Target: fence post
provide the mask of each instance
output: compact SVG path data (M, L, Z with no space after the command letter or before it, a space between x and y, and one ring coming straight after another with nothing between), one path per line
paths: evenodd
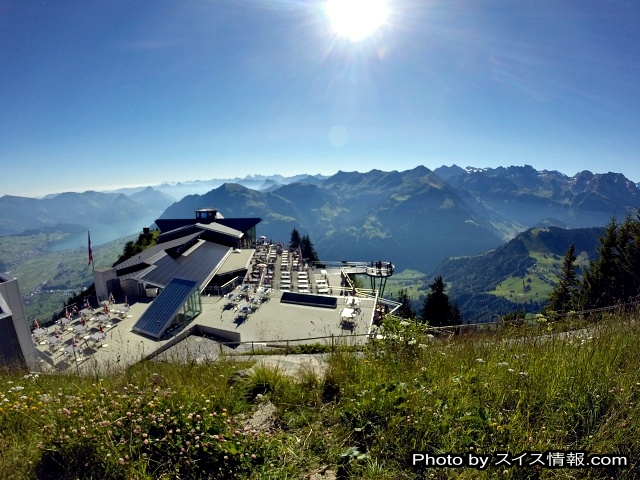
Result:
M254 347L254 343L253 340L251 344L252 348L252 355L255 355Z
M290 354L289 353L289 340L287 340L286 343L286 355Z

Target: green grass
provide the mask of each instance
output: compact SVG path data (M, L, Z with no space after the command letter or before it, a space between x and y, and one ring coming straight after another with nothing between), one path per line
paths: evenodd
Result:
M0 478L140 478L188 478L301 479L317 471L332 470L341 478L389 479L450 478L460 479L637 478L640 474L640 325L630 316L605 316L578 334L542 335L548 331L522 325L497 332L460 335L449 339L430 339L416 326L397 327L387 339L369 344L363 352L335 351L328 356L328 368L323 378L304 371L294 380L278 369L259 368L247 379L229 382L232 373L250 366L234 356L208 365L146 362L104 377L36 376L7 372L0 376ZM492 466L483 471L469 468L415 470L408 464L412 450L433 453L480 453L564 450L629 456L630 466L619 470ZM260 432L244 428L244 423L258 406L270 401L276 407L274 424Z
M553 290L553 286L557 281L557 273L561 267L562 259L554 255L536 252L529 255L537 261L535 267L530 267L524 277L520 277L512 276L502 281L494 290L486 293L505 298L516 303L525 303L530 301L539 302L547 298Z
M428 279L425 273L416 270L406 269L401 272L394 272L393 276L388 278L385 290L385 295L393 295L394 298L398 298L399 290L405 289L411 299L416 300L422 295L426 295L427 291L429 290L427 285L434 279Z
M93 270L88 264L87 248L61 251L48 251L49 244L65 237L65 233L37 233L39 234L0 237L0 260L6 267L7 273L18 279L21 292L27 294L35 292L38 286L43 284L42 290L54 289L57 293L37 293L25 302L25 310L28 317L47 321L56 311L63 307L65 298L62 294L63 290L77 292L93 283ZM133 237L126 237L103 245L93 246L94 263L99 266L112 265L122 252L125 243Z

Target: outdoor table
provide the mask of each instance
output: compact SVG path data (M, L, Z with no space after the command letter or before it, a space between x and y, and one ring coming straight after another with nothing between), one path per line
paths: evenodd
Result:
M109 318L109 316L107 315L101 314L97 316L97 320L100 322L106 322Z
M47 330L44 328L38 328L32 332L35 337L39 337L42 336L47 333Z
M77 325L72 329L76 332L83 332L87 330L87 326L85 325Z
M50 336L48 340L50 344L55 344L60 342L61 341L61 337L53 335L54 336Z
M76 353L81 350L81 347L77 345L68 345L64 350L69 353Z
M238 306L238 310L242 313L247 314L252 312L250 305L246 303L239 305Z
M69 324L71 322L71 318L63 317L60 321L61 324L64 325Z
M106 336L107 335L103 332L96 332L90 336L93 340L98 341L104 339Z
M342 319L352 319L355 317L355 313L354 309L349 308L345 308L341 311L340 315Z
M357 306L360 304L360 300L358 298L354 297L347 297L346 302L347 305L352 306Z
M93 312L93 310L91 309L83 309L79 311L82 316L90 316Z

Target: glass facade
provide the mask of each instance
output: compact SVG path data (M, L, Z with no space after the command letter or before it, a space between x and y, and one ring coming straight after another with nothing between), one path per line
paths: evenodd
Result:
M180 325L193 319L202 312L202 307L201 298L198 290L195 289L188 298L172 321L169 328Z

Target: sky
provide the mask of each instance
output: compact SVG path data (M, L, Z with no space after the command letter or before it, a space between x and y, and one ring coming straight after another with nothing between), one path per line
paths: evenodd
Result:
M640 2L629 0L517 0L369 0L364 7L355 0L96 0L60 1L0 0L0 195L38 196L61 191L101 190L179 181L242 177L253 174L331 174L342 171L407 170L421 164L432 170L442 165L489 167L528 164L539 170L557 170L571 176L585 169L595 173L618 172L640 183ZM351 1L355 16L340 15L339 9Z

